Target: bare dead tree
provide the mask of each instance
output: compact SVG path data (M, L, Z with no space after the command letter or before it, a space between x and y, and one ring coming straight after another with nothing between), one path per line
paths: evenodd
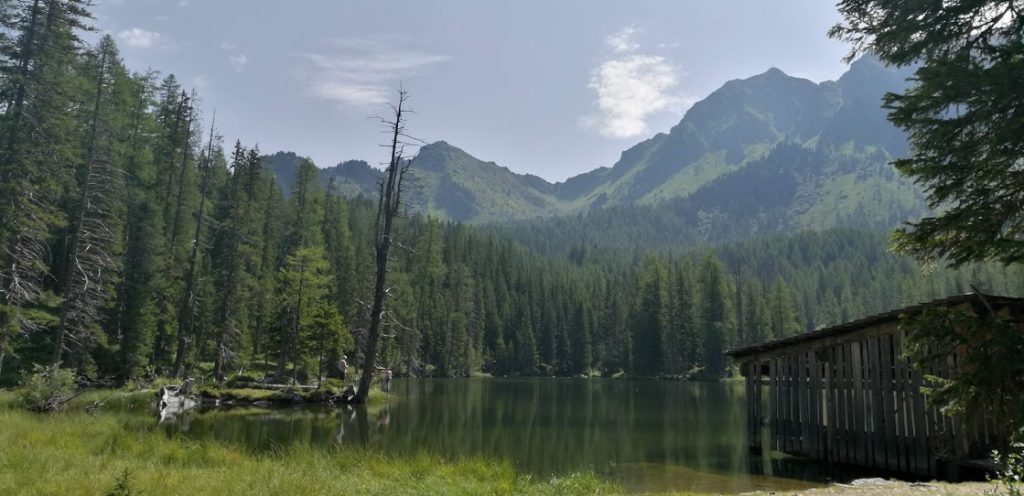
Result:
M372 306L370 312L370 322L363 348L363 361L360 381L353 403L365 403L377 368L375 363L384 320L387 314L385 308L387 266L389 259L389 252L393 242L392 234L395 220L399 215L403 206L401 198L403 187L403 179L412 166L413 160L404 157L406 143L405 122L408 112L405 106L409 96L406 91L400 90L397 104L391 106L392 113L390 119L381 119L389 138L390 159L380 185L375 233L375 252L376 272Z

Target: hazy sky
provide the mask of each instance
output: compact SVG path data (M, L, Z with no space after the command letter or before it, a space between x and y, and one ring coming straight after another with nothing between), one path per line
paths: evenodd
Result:
M826 38L825 31L839 19L832 2L817 0L513 0L388 0L366 1L318 0L98 0L96 27L115 36L130 69L152 68L176 75L186 86L198 89L207 115L216 108L218 125L227 142L259 143L263 152L289 150L312 158L323 168L351 158L377 163L384 157L377 123L369 117L384 114L400 83L410 92L416 113L409 123L410 134L429 142L443 139L481 159L555 181L615 162L624 149L676 124L688 107L728 80L752 76L774 66L790 74L818 81L837 78L843 71L844 45Z

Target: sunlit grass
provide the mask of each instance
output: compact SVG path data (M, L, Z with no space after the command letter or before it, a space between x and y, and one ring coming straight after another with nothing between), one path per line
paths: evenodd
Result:
M64 414L38 415L21 410L13 393L0 391L0 495L102 495L113 488L118 478L127 471L129 488L146 496L179 494L200 495L420 494L611 494L616 488L590 475L574 475L542 482L516 473L508 464L479 460L448 461L429 455L395 457L349 448L332 451L296 445L270 454L255 455L241 447L210 440L173 440L160 432L126 428L116 415L88 415L75 408Z

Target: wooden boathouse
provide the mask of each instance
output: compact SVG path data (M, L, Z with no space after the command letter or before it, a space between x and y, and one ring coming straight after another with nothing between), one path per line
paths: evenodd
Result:
M965 422L960 418L947 416L927 404L922 389L925 374L913 368L903 351L906 330L900 327L901 316L918 314L928 308L944 306L978 314L991 311L1024 314L1024 299L972 294L965 294L902 308L801 335L732 350L727 353L737 362L746 382L748 436L751 451L759 452L771 450L836 463L925 476L947 476L962 463L988 458L997 441L985 422ZM949 370L928 370L928 375L948 376ZM948 367L956 367L957 357L949 357Z

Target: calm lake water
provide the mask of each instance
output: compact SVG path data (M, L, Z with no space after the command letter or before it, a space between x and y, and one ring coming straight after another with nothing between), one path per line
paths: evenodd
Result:
M827 482L827 474L820 465L783 458L763 459L747 454L744 394L742 384L588 379L422 379L396 380L392 390L393 399L377 413L338 408L224 409L196 412L160 423L169 436L206 437L242 444L256 451L297 443L321 446L325 449L369 449L398 454L429 452L448 458L481 457L509 461L516 469L544 478L575 471L592 472L613 480L632 491L689 490L723 492L800 489Z

